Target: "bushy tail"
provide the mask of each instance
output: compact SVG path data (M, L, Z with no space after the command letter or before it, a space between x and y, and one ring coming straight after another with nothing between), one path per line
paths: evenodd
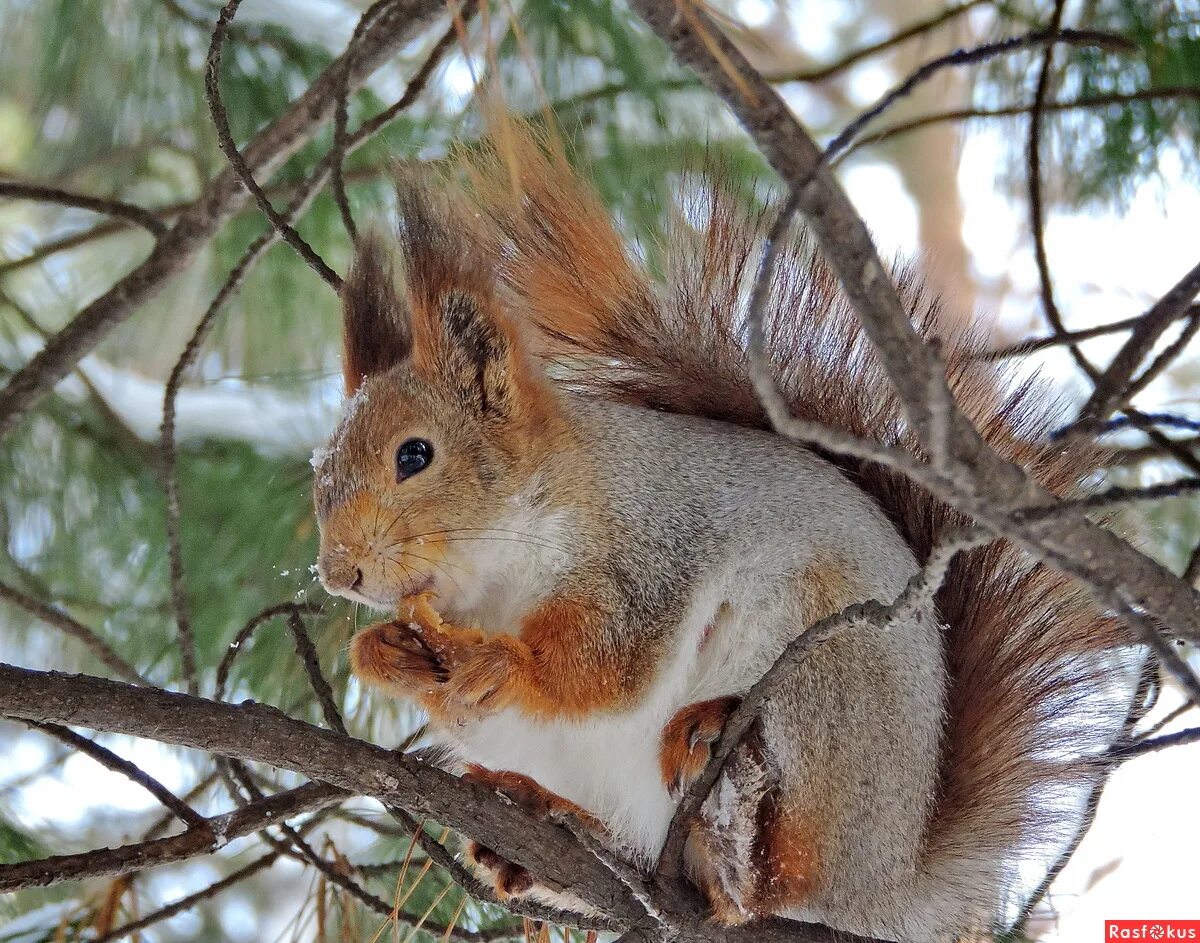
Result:
M665 278L656 284L624 245L595 195L577 179L553 143L512 127L490 157L474 164L475 193L504 234L497 253L514 309L531 325L545 357L557 364L564 382L596 395L757 428L770 426L750 383L744 349L746 310L765 228L762 216L747 216L717 182L697 180L685 191L665 244ZM948 630L945 656L951 681L940 796L925 841L923 890L961 908L997 915L1014 860L1061 841L1078 811L1068 796L1095 773L1082 758L1112 737L1128 706L1114 690L1116 653L1127 640L1119 623L1099 612L1068 578L1028 559L1005 542L958 556L936 600ZM768 345L780 386L796 415L919 454L897 398L833 275L804 236L792 241L780 259L766 318ZM1099 466L1100 455L1085 448L1048 443L1046 433L1057 418L1058 407L1036 383L1015 384L998 368L972 357L970 333L948 331L937 300L926 295L911 268L895 272L907 307L924 335L940 337L951 388L960 406L999 454L1026 467L1049 491L1065 496ZM922 563L939 537L967 520L925 489L882 466L837 456L826 456L879 503Z

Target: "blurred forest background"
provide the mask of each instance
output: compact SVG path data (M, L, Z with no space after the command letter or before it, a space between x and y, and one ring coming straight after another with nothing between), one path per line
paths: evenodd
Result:
M116 331L0 443L0 661L111 674L92 649L53 625L62 613L92 630L141 675L168 688L182 679L171 594L159 436L164 386L202 312L266 220L250 205L226 225L187 269ZM399 706L360 696L340 655L359 615L315 584L309 457L336 419L340 394L336 298L286 245L275 245L255 265L185 374L177 403L183 585L196 632L201 692L211 695L232 638L253 614L284 600L315 608L314 638L353 732L390 746L414 731L418 720ZM770 198L772 175L730 118L619 1L501 0L470 20L463 41L450 44L423 95L345 161L346 188L360 226L389 218L388 161L432 161L479 136L476 84L499 80L511 108L536 116L552 112L630 237L651 253L682 171L716 160L751 203ZM1200 204L1200 3L1195 0L1081 0L1065 4L1064 25L1112 34L1122 43L1057 46L1043 138L1050 255L1068 328L1084 329L1140 313L1200 249L1195 222ZM168 225L224 165L203 93L203 67L218 7L210 0L0 0L0 180L23 180L138 205ZM919 256L961 312L981 311L994 346L1045 334L1027 225L1026 135L1041 49L1023 49L970 68L949 68L885 113L838 167L885 250ZM827 140L919 64L944 52L1045 26L1055 5L1047 0L716 0L725 25L820 140ZM52 334L147 255L153 235L124 219L0 193L0 376L10 376ZM153 828L161 812L136 788L36 731L0 723L0 863L136 839ZM359 0L248 0L231 30L220 81L235 141L244 142L282 111L345 46L365 5ZM259 869L227 892L141 931L142 940L371 940L386 921L322 875L285 860ZM246 838L212 859L150 871L127 883L102 881L0 897L0 942L92 939L243 868L269 848ZM468 902L417 854L406 870L407 835L379 808L364 802L319 822L309 835L320 852L376 895L440 927L455 921L478 940L522 933L502 911ZM234 653L224 694L271 703L317 722L321 718L283 620L272 621ZM229 804L205 756L103 737L204 810ZM1182 571L1200 535L1196 501L1178 497L1130 521L1146 550ZM349 104L350 129L395 101L446 25L441 23L379 71ZM1113 481L1140 484L1176 475L1191 452L1132 433L1117 437ZM1183 354L1142 393L1141 408L1199 419L1196 358ZM338 272L347 269L351 243L328 191L304 213L297 227ZM329 126L264 184L279 206L332 144ZM1121 852L1097 851L1073 888L1115 879L1110 872L1159 865L1123 861ZM1068 395L1078 392L1068 359L1051 349L1043 364ZM1121 833L1144 798L1134 786L1125 812L1105 812ZM1200 833L1194 801L1177 811L1181 836ZM1030 935L1068 933L1049 916L1028 926ZM1121 336L1104 335L1084 348L1102 359ZM1195 434L1185 424L1164 434L1185 441ZM1073 889L1050 902L1075 907Z

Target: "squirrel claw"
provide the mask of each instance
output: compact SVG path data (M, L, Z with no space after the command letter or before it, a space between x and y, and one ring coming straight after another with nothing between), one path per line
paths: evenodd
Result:
M662 781L672 799L679 800L694 781L701 775L711 756L712 746L720 737L729 716L741 701L738 697L728 696L695 703L682 708L668 722L662 732L659 756Z
M420 627L404 621L393 621L372 625L362 630L351 640L350 661L353 673L367 683L409 694L428 694L448 680L449 674L444 662L421 635Z

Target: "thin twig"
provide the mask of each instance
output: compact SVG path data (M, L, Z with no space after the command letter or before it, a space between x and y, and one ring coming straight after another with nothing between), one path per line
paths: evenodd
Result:
M261 624L283 615L288 615L295 611L297 603L286 602L267 607L249 619L239 631L227 647L217 670L215 689L216 700L225 700L228 676L233 663L245 643Z
M840 154L839 163L854 152L865 146L882 143L897 137L938 124L983 119L995 119L1026 116L1032 111L1032 104L987 108L963 108L930 113L890 125L860 137ZM1054 113L1099 109L1136 103L1175 99L1200 100L1200 86L1165 86L1128 93L1097 94L1087 97L1046 102L1043 108L1044 113Z
M1043 180L1041 155L1044 108L1050 88L1056 43L1051 42L1046 45L1041 58L1033 104L1031 109L1027 144L1027 177L1029 213L1044 316L1057 337L1061 337L1066 329L1054 296L1053 282L1045 242L1045 223L1043 201ZM1093 383L1097 379L1098 371L1083 354L1078 345L1067 342L1068 350L1079 367ZM1053 35L1059 35L1065 7L1065 0L1056 0L1048 30Z
M1169 748L1193 743L1200 742L1200 727L1195 727L1149 739L1130 742L1115 748L1108 754L1109 758L1118 761L1122 761L1151 752L1156 752ZM1194 700L1193 704L1200 703Z
M1165 330L1173 323L1189 314L1192 304L1200 290L1200 262L1191 269L1143 315L1128 339L1099 378L1091 396L1081 409L1076 425L1081 430L1102 420L1122 402L1134 372Z
M191 804L200 798L217 780L218 774L214 771L209 773L188 790L182 797L182 801ZM164 832L174 819L173 813L168 812L155 821L142 835L143 840L160 836Z
M121 874L213 853L235 838L251 834L294 815L318 809L345 796L341 790L322 784L309 784L236 811L204 820L203 827L189 829L177 835L112 848L10 864L0 864L0 894L30 887L45 887L72 880Z
M333 142L329 157L330 165L330 187L345 228L352 242L357 241L357 230L349 204L345 186L343 162L347 143L347 128L350 93L348 79L361 38L376 16L391 0L377 0L358 20L345 51L345 65L341 74L342 81L337 91L334 118Z
M272 851L200 890L177 900L141 917L123 925L95 939L92 943L110 943L136 933L162 921L185 912L235 886L272 865L280 856L280 852Z
M1195 705L1187 703L1183 703L1171 711L1160 720L1143 732L1133 738L1134 742L1141 742L1152 738L1160 731L1182 715L1192 710L1196 709Z
M952 6L903 28L885 39L859 48L832 63L811 69L789 72L770 73L766 77L771 83L801 82L808 83L821 82L840 74L863 60L889 50L913 38L924 35L961 16L977 6L994 3L996 0L967 0L967 2Z
M878 102L845 127L825 148L826 161L833 161L846 149L866 126L923 83L944 69L977 64L1016 51L1060 43L1081 46L1135 51L1137 46L1124 38L1115 34L1089 30L1039 30L995 42L957 50L929 61L915 70L902 82L880 98Z
M124 231L128 225L127 221L110 219L83 230L50 240L38 246L25 255L8 261L0 262L0 277L42 261L55 254L73 249L93 241ZM157 217L165 219L196 208L199 201L183 201L156 208L150 211ZM385 172L382 168L366 167L356 169L346 176L350 180L366 180ZM265 187L265 191L271 196L290 195L294 190L295 184L284 182Z
M1157 426L1161 424L1164 417L1145 414L1130 407L1126 407L1124 420L1145 434L1154 445L1168 454L1194 474L1200 475L1200 458L1184 446L1164 434Z
M1139 315L1095 327L1058 333L1017 342L1003 347L990 350L982 350L969 355L973 359L990 362L1013 357L1018 357L1065 344L1074 343L1131 329L1141 320Z
M30 722L29 725L48 734L63 743L88 756L109 770L119 773L149 793L189 827L203 827L206 823L202 816L168 789L164 785L134 764L98 743L80 735L66 727L51 723Z
M279 213L254 177L253 171L233 139L220 91L220 62L229 27L243 0L229 0L220 12L211 39L205 73L205 90L211 116L217 135L218 144L234 171L281 238L292 247L317 275L336 292L340 292L341 279L291 225L289 214ZM349 88L349 76L357 50L346 50L338 77L343 90ZM373 15L374 7L363 16ZM379 0L386 5L391 0Z
M135 205L116 200L94 197L50 186L15 180L0 179L0 198L21 199L77 208L127 221L145 229L157 239L166 232L167 226L151 211Z
M1045 520L1065 514L1081 513L1105 509L1127 503L1168 499L1200 491L1200 478L1190 478L1182 480L1137 488L1116 486L1080 499L1061 499L1050 505L1014 511L1013 515L1017 520L1026 521Z
M1189 310L1188 320L1177 338L1165 347L1155 358L1143 373L1129 383L1121 399L1122 404L1127 403L1143 390L1159 375L1173 364L1191 342L1200 328L1200 306L1192 305Z
M346 735L347 731L329 684L321 669L318 654L308 634L303 620L297 610L293 609L289 614L288 625L295 641L296 649L320 704L327 724L338 733Z
M38 619L75 639L85 646L107 667L124 680L137 684L147 684L146 679L127 661L116 652L106 640L93 630L60 610L49 606L4 583L0 583L0 599L24 609Z

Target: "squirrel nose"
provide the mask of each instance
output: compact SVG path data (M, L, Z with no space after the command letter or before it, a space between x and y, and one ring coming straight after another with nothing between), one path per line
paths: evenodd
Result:
M357 590L361 587L364 577L362 570L355 563L344 556L340 556L324 557L319 561L318 570L323 586L332 593Z

